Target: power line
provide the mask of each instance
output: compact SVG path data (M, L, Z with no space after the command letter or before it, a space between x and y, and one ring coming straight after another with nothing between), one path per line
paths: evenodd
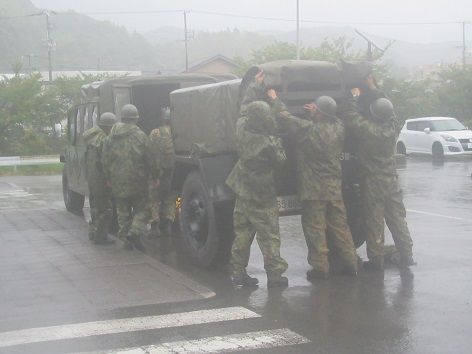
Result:
M195 14L216 16L259 20L285 22L296 22L297 19L277 17L269 17L246 15L208 11L190 10L138 10L134 11L103 11L99 12L69 13L57 13L57 15L70 15L81 14L94 16L107 15L137 15L154 14L177 13L181 13L185 12L188 14L192 13ZM364 25L387 26L421 25L444 25L461 24L463 23L470 24L470 21L440 21L418 22L378 22L356 21L325 21L306 19L300 19L301 23L323 24L340 25ZM21 18L41 15L41 13L27 15L8 17L0 17L0 20L4 20Z

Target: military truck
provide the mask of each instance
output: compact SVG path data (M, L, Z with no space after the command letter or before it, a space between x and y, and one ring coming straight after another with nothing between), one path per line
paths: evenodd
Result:
M243 98L256 73L262 69L265 74L264 82L267 88L274 88L291 113L301 117L307 117L307 111L303 109L303 105L323 95L328 95L337 100L350 97L350 90L371 67L365 63L337 65L333 63L317 61L277 61L251 68L241 80L234 80L176 90L170 93L172 129L175 137L176 167L174 187L182 197L180 220L180 228L183 244L193 259L199 264L205 266L226 262L229 258L231 245L234 237L232 218L235 197L232 191L226 186L225 181L237 161L235 128ZM282 136L289 161L277 177L278 205L281 216L299 214L301 210L300 204L296 196L296 183L294 149L294 143L289 136ZM343 193L348 212L348 218L356 246L360 246L363 242L362 225L358 207L359 199L355 162L351 158L351 148L348 140L343 163Z
M67 120L67 145L65 151L61 156L61 160L64 164L62 185L64 202L67 209L72 212L80 212L84 205L85 196L89 194L85 174L85 145L83 139L83 133L88 129L96 125L100 114L106 112L114 112L120 120L121 109L125 104L132 103L138 106L141 117L139 125L147 134L160 124L160 116L162 108L169 106L169 93L177 89L222 81L222 79L206 75L190 74L179 74L181 75L165 76L160 75L117 78L85 85L81 89L82 97L81 102L69 110Z
M172 186L181 198L179 219L181 243L194 262L205 267L224 263L228 261L234 236L232 215L234 206L235 196L224 182L237 161L235 128L242 102L257 72L264 70L266 87L275 89L292 114L303 117L307 114L302 106L322 95L328 95L336 99L348 97L352 88L369 67L362 63L353 65L314 61L289 61L267 63L250 69L242 79L221 81L214 77L195 75L182 75L173 77L132 78L118 79L89 85L83 88L84 102L70 111L68 122L68 133L69 143L64 156L65 163L63 179L64 200L68 210L75 211L82 209L87 190L83 168L83 156L84 148L81 135L85 129L95 124L100 113L111 111L119 116L120 108L127 103L135 103L140 113L139 124L146 133L159 124L161 108L170 105L172 131L174 135L175 157L175 171ZM282 136L289 160L277 177L278 203L281 216L299 214L301 210L296 194L294 143L289 136ZM359 215L356 169L351 158L349 143L347 143L343 164L343 193L348 212L348 219L356 246L362 245L362 225Z

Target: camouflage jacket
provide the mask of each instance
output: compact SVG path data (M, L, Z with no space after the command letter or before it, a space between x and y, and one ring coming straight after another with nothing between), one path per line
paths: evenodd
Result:
M86 145L85 160L85 169L90 195L105 195L110 193L110 189L106 185L106 178L103 171L102 162L102 154L103 146L106 134L100 127L96 126L86 131L85 130L83 137Z
M174 164L174 148L173 137L170 126L164 125L159 128L152 130L150 134L150 141L151 151L155 159L157 166L161 172L165 169L168 170L173 170Z
M275 170L287 159L280 138L247 130L247 118L244 116L237 121L237 142L239 159L226 181L226 183L235 193L238 197L256 201L262 203L275 203L277 196L275 182Z
M107 178L111 181L113 194L117 197L121 198L143 196L148 193L148 183L151 178L158 179L158 170L150 149L149 137L134 124L118 123L113 126L110 135L105 139L102 161Z
M288 111L284 110L278 114L279 121L279 126L293 135L296 140L297 180L298 193L301 200L342 200L342 174L341 163L344 141L344 127L342 123L339 119L325 119L315 122L302 119L291 115Z
M378 122L371 119L358 113L356 103L351 100L343 103L342 116L347 130L352 136L355 141L356 147L356 154L362 168L362 174L369 176L382 176L389 177L396 176L395 147L397 134L396 133L396 125L394 119L383 122Z

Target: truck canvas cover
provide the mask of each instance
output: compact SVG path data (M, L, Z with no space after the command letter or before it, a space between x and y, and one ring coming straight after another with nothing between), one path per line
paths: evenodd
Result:
M277 88L281 88L288 91L297 91L301 90L305 91L314 90L337 90L341 88L342 84L342 75L337 65L333 63L320 61L296 60L285 60L283 61L276 61L261 65L260 68L264 71L265 75L264 81L267 87Z
M236 139L235 132L236 122L239 117L239 92L240 80L232 80L224 82L176 90L170 94L171 108L171 119L175 140L174 145L177 153L189 153L197 149L207 154L216 154L236 150Z

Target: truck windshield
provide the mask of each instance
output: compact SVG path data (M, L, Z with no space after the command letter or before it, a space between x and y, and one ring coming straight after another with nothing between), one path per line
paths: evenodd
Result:
M466 128L458 121L454 119L446 119L444 120L439 120L431 121L433 131L455 131L466 130Z

